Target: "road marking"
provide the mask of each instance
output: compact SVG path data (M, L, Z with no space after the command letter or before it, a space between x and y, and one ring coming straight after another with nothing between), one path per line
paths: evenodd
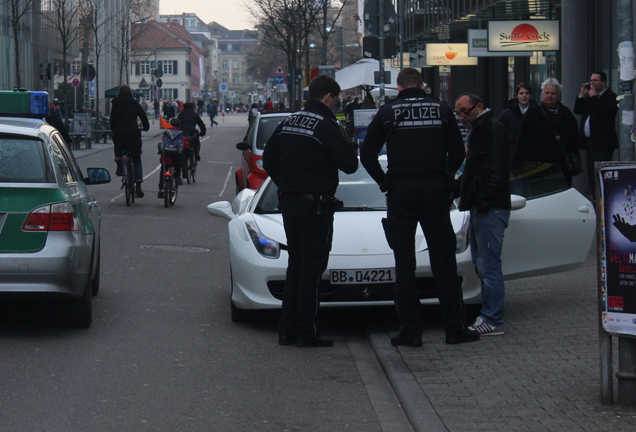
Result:
M154 170L145 176L144 175L144 180L145 180L154 174L161 168L161 164L159 164ZM112 203L116 201L118 199L124 196L125 193L120 193L120 194L110 199L111 204Z
M222 196L227 187L227 185L231 177L233 169L231 166L226 177L223 189L222 190L219 195L220 196Z

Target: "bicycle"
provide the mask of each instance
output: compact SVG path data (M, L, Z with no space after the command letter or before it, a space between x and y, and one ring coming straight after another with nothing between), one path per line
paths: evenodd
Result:
M121 189L125 189L125 193L126 205L130 206L131 202L134 203L136 191L135 170L131 154L127 151L123 151L121 156L122 170L122 184Z
M163 173L162 186L160 192L164 200L164 206L167 208L175 204L177 198L178 192L178 183L175 177L175 171L174 166L166 167L165 160L165 156L162 165L162 175Z
M193 137L187 137L190 144L190 149L185 153L188 155L184 155L183 164L183 174L186 179L188 184L196 182L196 178L197 164L194 152L194 144L198 141L199 137L199 132L197 131Z

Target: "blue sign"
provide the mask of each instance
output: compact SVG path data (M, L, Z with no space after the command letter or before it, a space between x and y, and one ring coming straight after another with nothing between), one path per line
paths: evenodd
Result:
M221 91L227 91L228 87L226 83L221 83L219 87Z
M284 84L285 80L285 77L282 75L276 75L275 78L276 83L280 85L280 84Z

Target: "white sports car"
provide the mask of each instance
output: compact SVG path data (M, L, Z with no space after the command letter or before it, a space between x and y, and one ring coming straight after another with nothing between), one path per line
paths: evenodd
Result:
M503 269L506 280L573 270L585 261L594 236L596 218L592 204L575 189L568 189L559 167L534 164L523 167L512 177L513 205L509 226L505 233L503 256ZM381 221L386 215L386 197L361 165L355 175L342 174L336 196L344 202L344 207L335 213L333 244L327 269L323 276L321 307L393 305L394 256L386 241ZM231 315L233 321L248 320L253 310L280 308L287 264L286 238L278 202L276 185L268 178L258 191L247 189L241 191L231 203L224 201L207 205L210 214L228 219L231 274ZM480 282L475 274L471 259L467 235L469 213L450 208L452 222L457 235L457 254L458 272L461 278L465 303L480 304ZM417 285L422 304L438 304L434 288L426 241L419 227L415 239L417 262Z

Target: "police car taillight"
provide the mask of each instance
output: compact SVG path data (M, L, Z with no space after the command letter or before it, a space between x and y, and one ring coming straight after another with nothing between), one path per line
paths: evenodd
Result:
M22 229L26 231L79 231L79 224L77 218L70 203L64 202L39 207L35 209L29 214L24 223Z
M0 91L0 116L12 117L35 118L41 119L45 116L49 115L49 100L48 93L43 91L36 91L17 90L13 91Z

